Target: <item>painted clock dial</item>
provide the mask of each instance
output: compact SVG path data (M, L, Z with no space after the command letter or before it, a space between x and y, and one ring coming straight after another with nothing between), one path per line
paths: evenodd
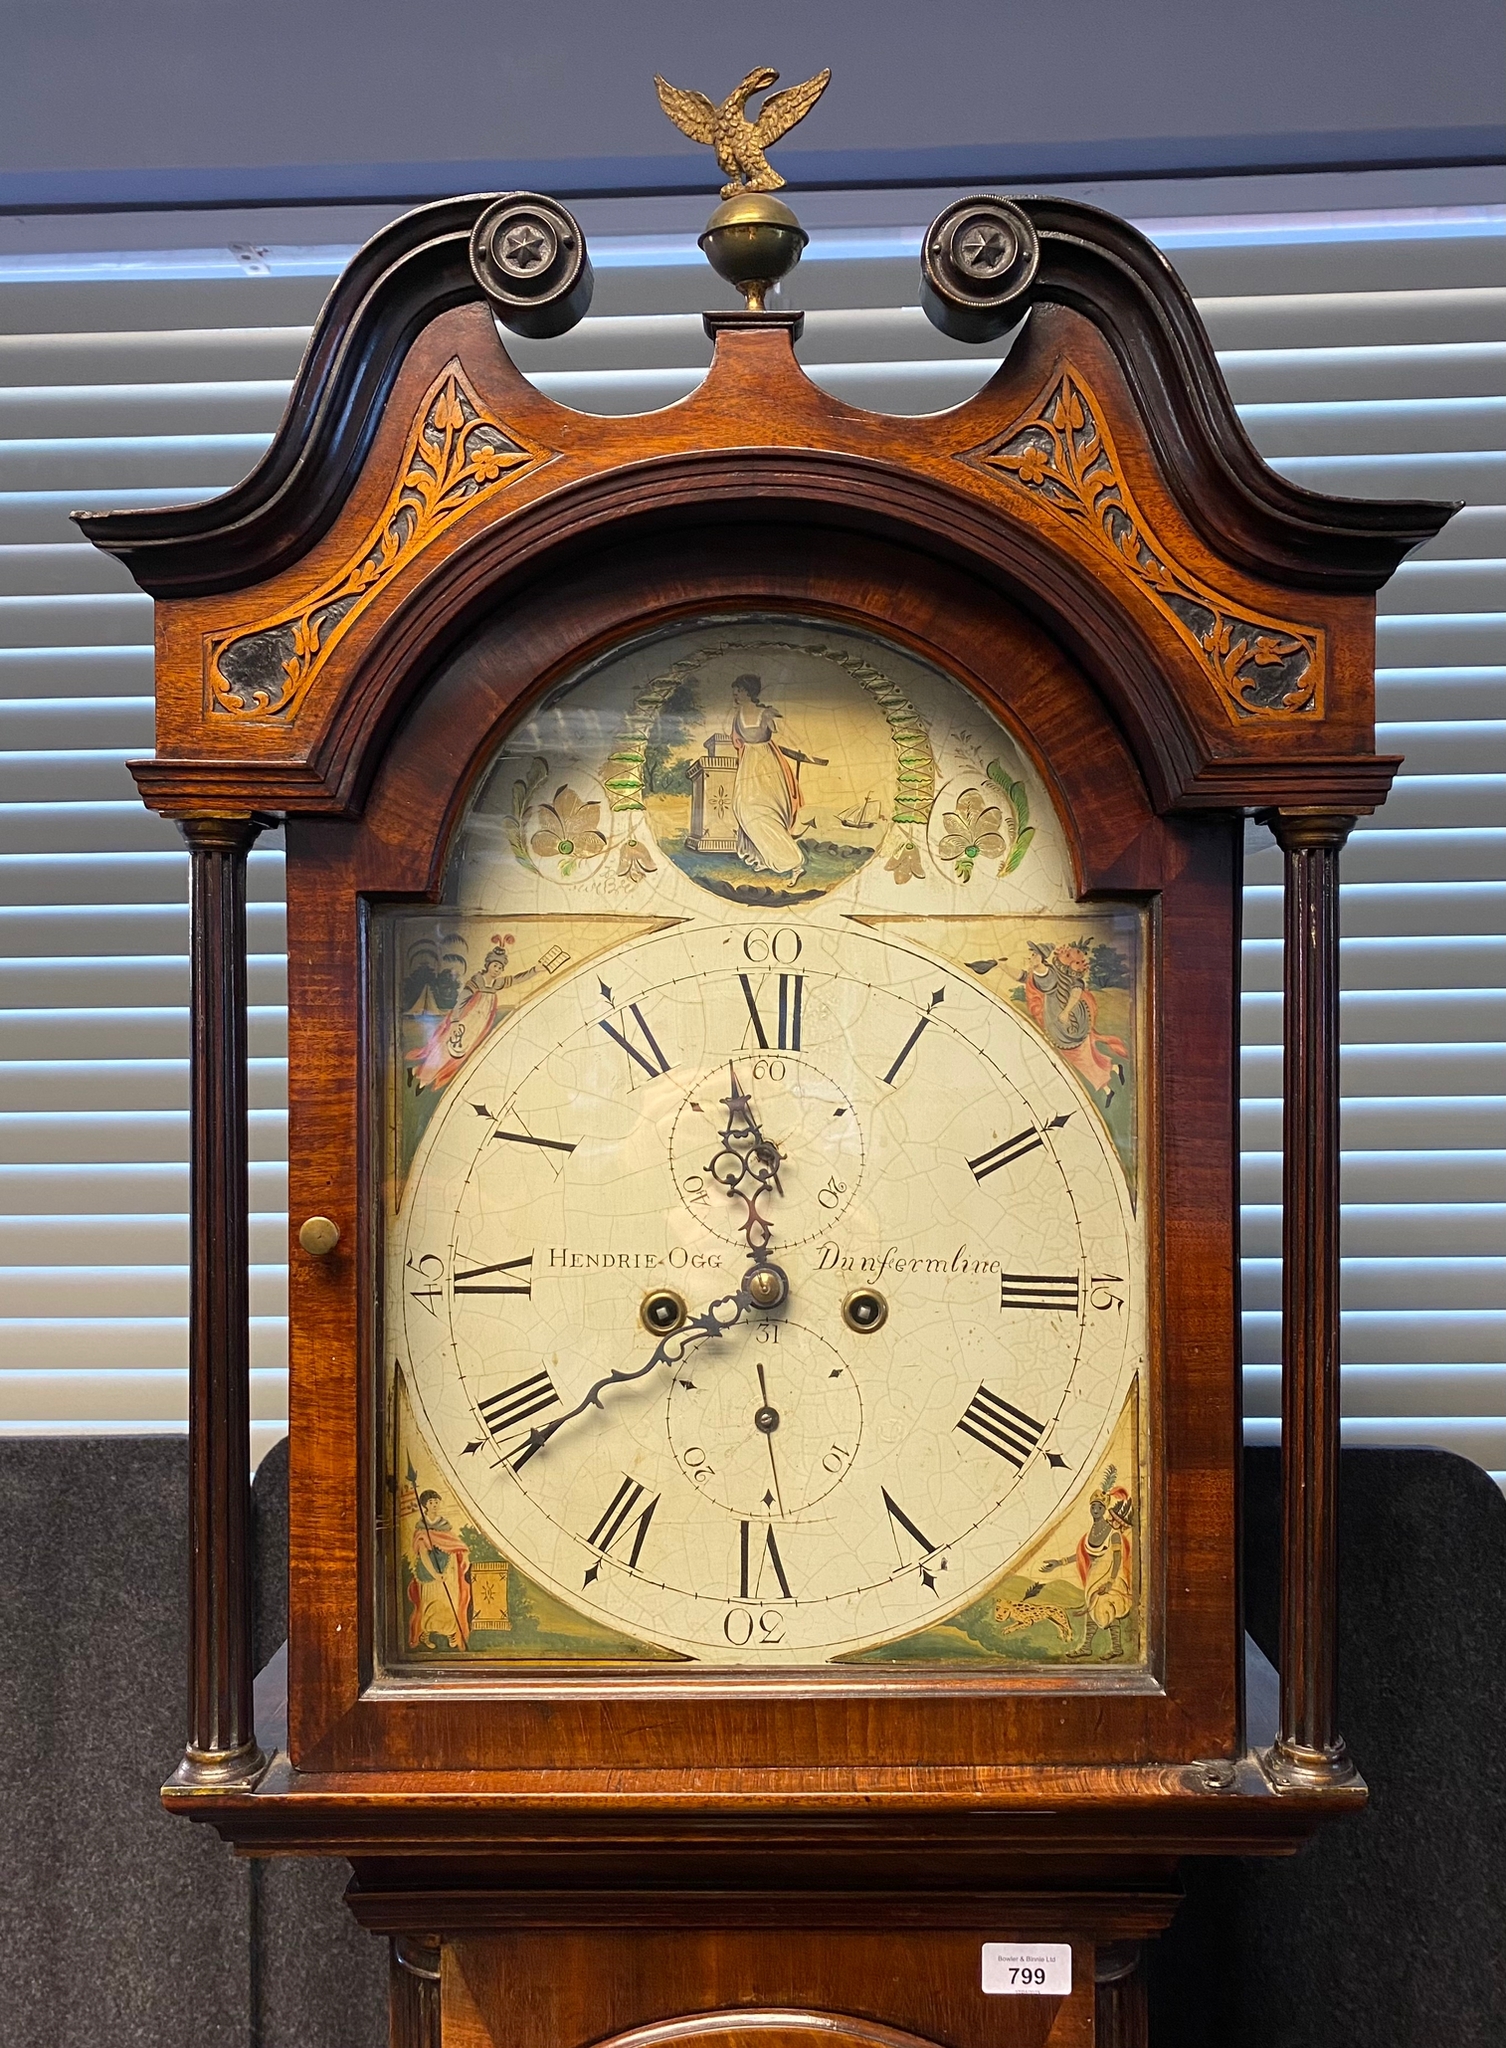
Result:
M373 948L386 1041L384 1631L390 1664L669 1659L770 1668L840 1661L1144 1662L1145 1268L1138 1067L1145 951L1138 909L1074 901L1065 839L1022 746L957 683L887 641L812 617L706 618L620 649L553 692L491 764L459 832L440 908L379 910Z

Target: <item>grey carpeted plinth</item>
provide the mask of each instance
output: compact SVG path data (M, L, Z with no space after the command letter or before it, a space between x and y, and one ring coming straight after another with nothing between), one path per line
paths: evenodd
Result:
M180 1436L145 1437L0 1439L0 1479L11 1542L11 1563L0 1584L0 1837L6 1864L0 1887L0 2043L5 2048L381 2048L387 2037L385 1944L361 1932L341 1900L349 1872L344 1862L246 1863L210 1830L164 1814L158 1789L182 1753L187 1645L187 1445ZM257 1648L265 1657L286 1632L286 1453L279 1445L256 1484Z
M1500 2048L1506 2037L1506 1739L1502 1678L1506 1663L1506 1501L1485 1472L1456 1456L1433 1450L1354 1450L1342 1454L1340 1502L1340 1726L1371 1790L1369 1809L1326 1830L1297 1859L1268 1862L1211 1861L1184 1865L1187 1902L1152 1957L1152 2042L1162 2048ZM1279 1452L1246 1452L1245 1576L1249 1632L1274 1661L1279 1649Z
M246 2048L251 1987L249 1873L211 1832L171 1818L160 1809L158 1787L182 1755L186 1661L188 1446L176 1437L0 1439L0 1496L5 1503L10 1558L0 1581L0 1833L6 1860L0 1891L0 2039L6 2048Z
M386 1943L362 1931L342 1901L351 1871L343 1860L281 1858L256 1861L252 1875L254 2048L384 2048L388 2035ZM253 1538L256 1662L265 1664L287 1634L287 1443L285 1438L262 1460L253 1487Z

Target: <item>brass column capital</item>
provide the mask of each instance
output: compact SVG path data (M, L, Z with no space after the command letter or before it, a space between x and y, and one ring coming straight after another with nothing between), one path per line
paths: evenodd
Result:
M1336 852L1342 849L1357 821L1355 815L1318 808L1288 807L1263 809L1255 813L1256 822L1269 828L1283 852L1328 849Z

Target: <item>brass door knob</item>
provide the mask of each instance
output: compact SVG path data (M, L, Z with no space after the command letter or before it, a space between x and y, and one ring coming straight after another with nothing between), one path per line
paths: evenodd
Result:
M313 1257L320 1258L328 1256L339 1243L341 1234L337 1225L327 1217L313 1215L303 1223L298 1233L298 1239L302 1248Z

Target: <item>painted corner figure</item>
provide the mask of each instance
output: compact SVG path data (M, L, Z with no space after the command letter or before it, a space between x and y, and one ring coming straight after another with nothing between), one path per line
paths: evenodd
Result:
M1020 976L1029 1013L1050 1043L1096 1093L1102 1096L1105 1110L1125 1080L1126 1044L1119 1038L1097 1033L1098 1002L1088 984L1090 957L1082 946L1070 943L1048 946L1029 941L1032 963Z
M516 944L513 934L492 934L492 944L480 969L464 983L461 1000L439 1020L423 1046L405 1056L417 1088L443 1089L490 1033L498 1021L516 1007L516 1001L501 1001L503 992L530 980L541 972L538 963L517 973L508 974L509 948Z
M1097 1633L1108 1632L1110 1657L1123 1656L1123 1624L1134 1605L1133 1502L1129 1491L1117 1481L1117 1470L1110 1464L1090 1498L1090 1525L1070 1557L1044 1560L1037 1569L1043 1574L1074 1567L1082 1589L1084 1605L1083 1639L1074 1654L1078 1657L1090 1656Z
M442 1498L435 1489L420 1489L411 1460L400 1502L406 1558L411 1572L407 1586L409 1648L466 1649L472 1627L472 1582L469 1547L441 1512Z

